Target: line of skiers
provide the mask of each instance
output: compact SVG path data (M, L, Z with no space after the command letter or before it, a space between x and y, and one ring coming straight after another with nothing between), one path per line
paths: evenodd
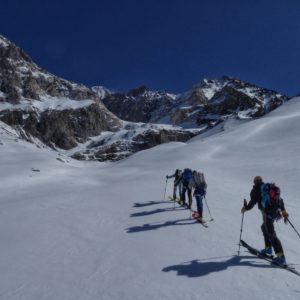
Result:
M276 234L274 226L274 222L283 218L285 223L288 221L289 215L285 209L284 202L280 195L280 188L273 183L264 183L261 176L255 176L253 181L254 185L250 193L250 201L244 205L241 209L242 214L251 209L257 204L262 214L263 221L261 228L263 234L265 246L261 251L261 255L267 255L271 257L273 253L272 248L273 248L276 256L273 260L277 263L286 264L286 259L282 245ZM204 222L203 217L203 199L206 195L207 185L204 176L204 174L187 168L182 171L178 168L173 175L166 175L167 179L174 178L173 199L175 201L178 190L180 199L179 203L185 207L191 209L192 201L192 190L194 190L193 194L196 200L198 213L200 222ZM186 192L188 196L188 203L186 203Z
M197 218L199 222L203 222L203 199L206 194L207 185L203 173L197 172L196 170L192 171L191 169L187 168L182 171L180 169L176 169L175 173L172 175L167 175L166 177L167 179L174 178L173 198L174 202L176 199L177 189L179 192L179 204L191 210L192 204L192 190L194 190L193 195L195 197L197 206ZM186 201L186 193L188 197L188 204Z

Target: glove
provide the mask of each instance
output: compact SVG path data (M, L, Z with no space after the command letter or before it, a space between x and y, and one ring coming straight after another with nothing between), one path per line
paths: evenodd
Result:
M286 211L287 210L283 210L281 213L283 218L284 218L284 222L287 223L287 222L289 215Z
M244 205L241 209L241 212L242 214L246 212L247 210L245 206Z

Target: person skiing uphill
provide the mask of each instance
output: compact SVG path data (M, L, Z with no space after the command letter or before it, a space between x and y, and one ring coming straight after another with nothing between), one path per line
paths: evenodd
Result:
M176 169L175 173L171 175L167 175L166 177L167 179L174 178L173 196L173 198L174 202L176 199L176 194L177 188L179 191L179 198L180 196L182 191L182 187L181 182L179 179L182 173L183 172L179 169Z
M182 191L180 201L181 205L185 206L187 208L191 209L192 201L192 197L190 185L190 182L192 178L192 170L188 168L185 168L178 180L182 183ZM185 200L186 192L188 195L188 204L186 204L186 198Z
M203 222L203 198L205 197L206 193L207 185L204 176L204 174L196 171L195 169L192 174L192 178L189 185L190 185L191 190L192 188L194 189L193 196L195 197L197 206L198 217L198 221Z
M250 193L250 199L249 203L242 207L241 212L244 213L249 210L251 210L257 203L259 209L262 213L263 219L263 223L261 227L264 238L265 248L260 253L267 255L272 255L272 246L276 255L274 261L281 264L286 264L286 261L282 245L276 234L274 227L274 221L279 220L282 216L286 222L289 216L285 209L283 200L280 196L280 189L273 184L264 183L261 176L255 176L254 179L254 185ZM273 195L275 200L277 201L273 200Z

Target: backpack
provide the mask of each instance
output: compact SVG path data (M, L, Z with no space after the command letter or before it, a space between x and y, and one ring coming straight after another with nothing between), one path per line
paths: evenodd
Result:
M182 181L184 186L187 186L189 183L192 177L192 170L187 168L185 169L184 170L182 176Z
M262 183L260 189L261 187L261 202L263 209L270 208L276 209L280 207L282 202L282 200L280 196L280 188L275 185L275 183Z
M206 180L205 182L204 174L199 172L195 172L193 176L194 177L195 187L196 188L206 189L207 187Z

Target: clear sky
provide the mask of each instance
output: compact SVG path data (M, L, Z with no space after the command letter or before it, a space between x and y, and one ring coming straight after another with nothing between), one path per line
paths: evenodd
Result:
M24 49L36 63L50 72L63 78L90 86L103 85L113 90L124 91L143 84L154 90L167 90L175 93L185 91L204 78L218 78L223 75L229 75L292 96L300 93L300 0L148 0L0 0L0 33Z

